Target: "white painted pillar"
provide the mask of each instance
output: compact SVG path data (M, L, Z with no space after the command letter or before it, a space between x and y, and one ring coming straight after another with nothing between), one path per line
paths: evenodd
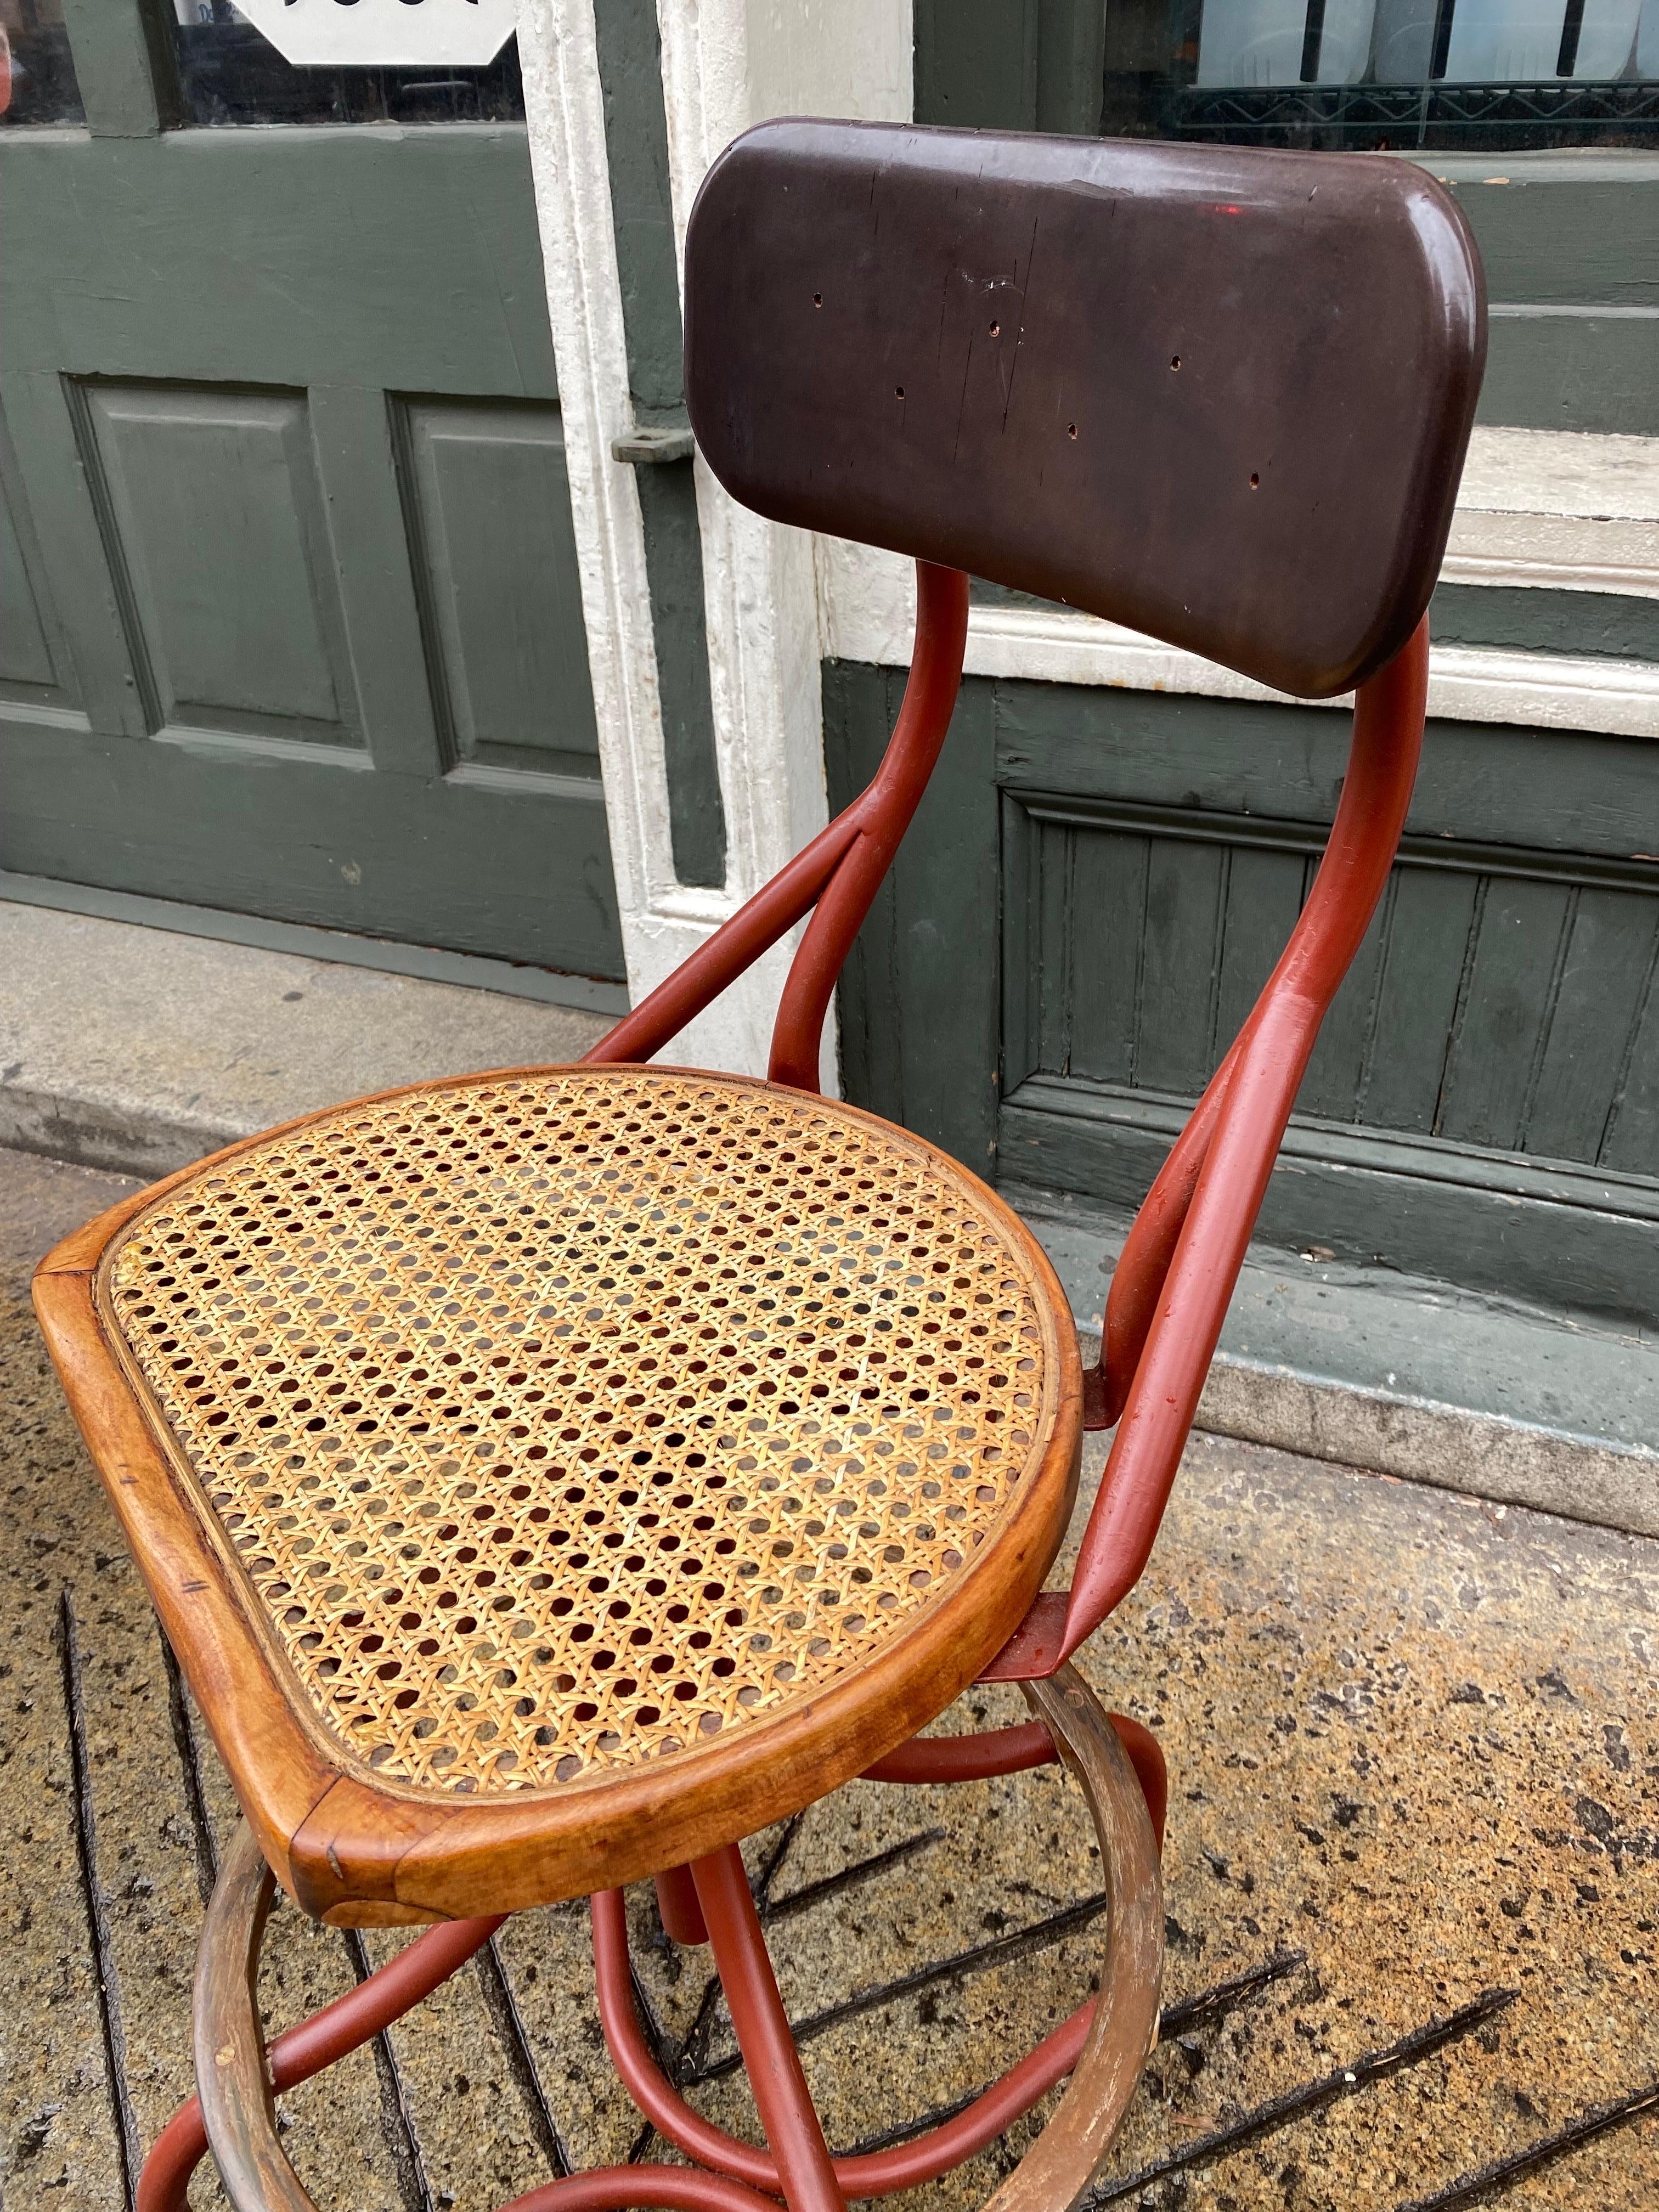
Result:
M699 459L696 464L717 758L728 829L728 880L723 893L684 887L674 879L659 693L639 505L632 467L611 459L611 441L632 425L591 0L523 0L518 34L612 848L630 991L636 1003L822 827L826 817L821 720L820 622L811 538L762 521L727 499ZM703 173L725 144L752 123L784 112L901 120L911 112L912 0L658 0L672 192L682 267L686 221ZM713 1067L763 1073L772 1018L792 947L784 945L706 1012L664 1056ZM825 1088L834 1088L834 1040L827 1042Z

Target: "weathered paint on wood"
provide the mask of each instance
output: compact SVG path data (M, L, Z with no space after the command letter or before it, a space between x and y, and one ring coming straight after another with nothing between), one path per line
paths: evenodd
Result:
M1650 1329L1659 1314L1659 1222L1650 1209L1652 1185L1587 1176L1557 1176L1541 1190L1516 1173L1499 1182L1474 1176L1479 1158L1443 1147L1411 1147L1299 1119L1291 1126L1257 1224L1262 1243L1291 1253L1320 1247L1344 1264L1385 1268L1523 1304L1608 1317L1622 1326ZM1179 1127L1184 1108L1174 1103L1143 1102L1036 1079L1013 1096L1001 1117L999 1153L1004 1196L1026 1208L1054 1203L1085 1183L1102 1213L1120 1223L1139 1200Z
M1648 994L1655 942L1654 917L1649 903L1636 894L1578 886L1573 892L1548 1035L1534 1073L1527 1109L1527 1148L1535 1154L1620 1164L1611 1139L1628 1097L1629 1071ZM1633 1154L1636 1171L1651 1173L1659 1161L1659 1146Z
M302 392L91 381L70 388L77 447L118 599L145 721L150 731L201 729L298 742L362 744L342 611Z
M595 0L596 53L605 109L607 161L630 386L636 404L649 410L683 409L682 331L659 28L653 0Z
M1029 0L1010 7L1006 1L915 0L915 119L958 127L1054 131L1083 136L1097 131L1101 114L1107 11L1095 0Z
M1066 794L1328 825L1346 761L1349 725L1342 712L1119 690L1009 682L995 685L996 780L1010 790ZM1431 721L1408 826L1409 833L1622 860L1651 854L1656 752L1652 741L1531 730L1513 726Z
M850 1094L983 1164L992 1146L997 1176L1120 1211L1139 1202L1185 1111L1237 1030L1301 908L1334 805L1347 718L1310 710L970 680L933 789L843 984L843 1077ZM1619 740L1433 725L1404 857L1320 1040L1262 1234L1526 1298L1659 1319L1659 861L1645 857L1656 764L1651 747ZM839 665L826 673L826 732L837 797L870 763L898 696L896 674ZM994 1066L1006 1100L990 1139L961 1108ZM940 941L922 970L915 948L928 921ZM915 1040L925 1040L928 1073L917 1079Z
M1645 1002L1631 1048L1617 1107L1604 1143L1604 1155L1609 1167L1626 1173L1650 1174L1656 1153L1659 1153L1659 991L1654 990L1650 970Z
M1501 848L1446 856L1434 842L1414 837L1323 1030L1300 1097L1303 1110L1342 1121L1417 1128L1456 1143L1600 1164L1659 934L1659 889L1613 890L1577 881L1571 862L1505 854ZM1024 965L1006 964L1010 1024L1038 1038L1033 1070L1194 1097L1242 1023L1282 947L1310 881L1318 833L1079 801L1035 801L1037 831L1004 862L1009 906L1040 920ZM1022 1026L1011 1002L1024 988L1036 1009ZM1377 1073L1386 1072L1388 1104L1371 1094Z
M1652 152L1610 148L1532 156L1427 153L1415 157L1449 185L1477 229L1492 301L1554 305L1598 303L1628 307L1659 307L1659 158Z
M7 798L0 846L7 869L74 884L94 866L107 888L173 901L188 885L193 904L529 963L583 975L617 976L615 902L600 784L590 778L533 776L484 767L427 777L372 771L356 749L317 746L289 751L195 732L144 743L51 724L0 721L0 772Z
M557 409L542 403L412 400L398 403L396 416L407 459L410 532L430 648L445 767L478 764L596 776L599 752L561 421Z
M63 16L88 131L94 136L128 138L153 136L180 118L168 15L161 0L64 0Z
M88 140L72 133L12 132L0 146L0 179L8 207L8 251L1 270L8 372L167 378L301 388L319 381L424 393L557 398L525 132L517 125L184 130L143 141Z
M1447 179L1471 222L1482 254L1492 309L1486 370L1478 420L1483 422L1595 433L1656 434L1659 425L1659 166L1650 155L1603 155L1419 157Z
M659 29L653 0L597 0L595 20L598 61L605 103L607 158L630 387L639 424L683 420L682 331ZM662 715L672 853L678 880L687 884L720 888L726 876L726 827L718 771L708 651L702 556L692 464L688 460L637 468Z
M1544 651L1569 655L1659 661L1659 600L1631 595L1497 586L1441 584L1431 604L1431 631L1436 641Z
M1589 313L1558 314L1546 311L1536 316L1493 319L1486 373L1477 417L1479 422L1595 434L1659 434L1659 315L1627 319Z
M0 698L20 705L64 708L76 704L72 667L62 638L33 536L10 441L0 418Z
M706 623L701 536L692 459L636 468L656 653L669 808L671 847L677 879L685 884L720 888L726 882L727 832L715 746Z
M1000 897L994 820L988 837L977 818L988 797L994 807L993 703L988 685L965 686L938 768L902 850L901 863L884 884L843 974L839 1018L843 1078L850 1097L933 1138L981 1176L994 1172L999 1083L1000 949L994 921ZM830 665L824 668L826 763L831 813L848 805L875 773L904 688L902 672Z

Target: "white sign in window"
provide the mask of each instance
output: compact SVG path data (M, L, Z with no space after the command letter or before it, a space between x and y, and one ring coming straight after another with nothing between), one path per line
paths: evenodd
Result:
M517 0L237 0L238 12L253 23L292 64L384 67L441 64L479 67L492 61L515 28Z

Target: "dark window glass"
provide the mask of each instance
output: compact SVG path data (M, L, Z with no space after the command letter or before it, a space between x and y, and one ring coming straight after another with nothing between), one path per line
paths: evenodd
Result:
M1107 0L1102 129L1109 134L1205 138L1310 148L1520 149L1578 145L1651 145L1659 142L1659 0Z
M523 119L524 109L516 41L513 38L485 68L401 66L369 69L292 65L228 0L175 0L178 68L185 119L198 125L315 124L491 122Z
M84 114L63 19L62 0L0 0L0 125L21 125L82 123Z

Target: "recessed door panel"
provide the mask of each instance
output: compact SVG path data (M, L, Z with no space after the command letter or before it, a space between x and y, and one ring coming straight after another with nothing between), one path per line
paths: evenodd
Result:
M78 388L86 458L97 483L110 562L121 590L136 671L155 732L200 731L335 745L362 743L303 393L90 383Z
M414 399L399 404L406 491L440 726L450 767L472 765L598 776L599 754L560 413L556 406Z
M0 423L0 697L36 706L63 703L63 671L52 643L52 633L22 490L17 477L4 423Z
M0 479L0 685L9 694L33 694L52 689L56 672L25 560L20 533L7 487Z

